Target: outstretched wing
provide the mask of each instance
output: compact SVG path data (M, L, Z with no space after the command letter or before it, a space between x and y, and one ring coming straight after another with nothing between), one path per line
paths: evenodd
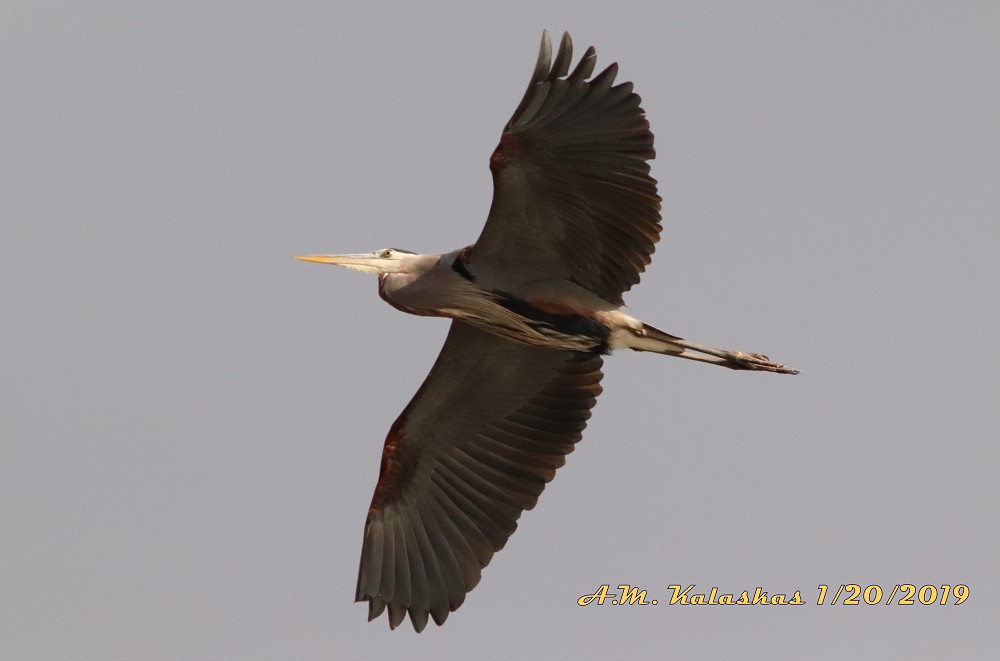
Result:
M564 33L555 62L551 64L551 47L547 32L543 34L538 61L524 97L508 123L489 162L495 186L489 218L468 259L468 269L491 288L514 292L522 281L553 278L572 280L612 303L622 305L621 294L638 282L660 236L660 200L647 161L654 157L653 135L631 82L614 85L618 64L613 64L591 79L596 63L596 51L590 46L572 73L568 73L573 53L570 36Z
M430 615L439 626L463 602L466 594L480 581L480 571L513 533L522 510L533 508L541 491L579 439L600 390L602 357L595 354L552 350L515 343L454 320L439 357L418 392L391 427L384 446L379 479L366 522L356 599L369 601L369 620L379 616L388 606L390 627L396 628L408 613L417 632L423 629Z

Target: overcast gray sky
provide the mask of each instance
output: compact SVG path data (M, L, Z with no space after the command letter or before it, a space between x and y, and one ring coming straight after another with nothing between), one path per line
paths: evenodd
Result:
M352 3L84 3L5 2L0 14L0 653L4 659L169 659L530 658L543 656L872 658L978 656L1000 647L1000 448L1000 227L1000 10L995 2L688 3L652 2ZM438 253L473 242L487 214L492 187L486 161L530 77L542 28L597 48L599 65L620 62L620 79L634 81L655 132L665 231L651 267L627 300L633 313L665 330L706 344L762 352L804 371L797 378L734 372L648 354L620 354L606 361L605 389L583 441L458 612L416 637L408 623L394 633L352 601L363 526L386 430L422 381L444 338L448 322L402 315L380 301L372 277L291 260L290 255L396 247ZM964 605L816 606L818 584L970 586ZM723 591L801 592L809 605L793 607L685 607L664 605L673 583ZM643 586L658 607L577 606L577 599L606 583Z

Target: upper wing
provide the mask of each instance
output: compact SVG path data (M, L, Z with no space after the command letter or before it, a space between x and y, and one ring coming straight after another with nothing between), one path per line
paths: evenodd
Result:
M555 62L551 64L551 47L547 32L543 34L538 61L528 89L504 131L490 161L495 187L489 218L468 259L469 270L493 288L513 292L520 281L551 278L570 279L617 305L622 305L621 294L639 281L660 234L660 200L647 161L654 157L653 135L631 82L613 85L618 66L614 63L591 80L596 63L595 49L590 46L573 72L567 75L573 51L570 36L564 33Z
M391 428L384 445L380 474L366 523L356 600L369 600L369 619L374 619L388 606L390 627L398 626L408 611L416 631L423 630L430 614L439 626L479 581L481 571L514 531L521 512L534 506L544 487L579 439L600 389L602 357L595 354L550 350L513 342L455 321L439 356L426 380Z

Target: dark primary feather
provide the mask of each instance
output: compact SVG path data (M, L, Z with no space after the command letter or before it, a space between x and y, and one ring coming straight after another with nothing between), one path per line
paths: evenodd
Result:
M543 34L539 58L528 89L505 129L490 161L494 182L494 197L487 222L471 254L468 267L485 283L497 290L516 291L517 285L529 279L558 278L575 281L611 303L622 305L622 293L638 282L660 236L660 200L647 161L654 157L653 136L638 97L629 82L614 84L618 69L614 63L591 79L596 63L595 49L589 48L571 74L572 45L568 34L564 34L554 64L547 34Z
M600 390L602 357L595 354L552 350L517 343L454 321L441 353L426 380L390 430L384 447L380 476L366 522L356 599L369 601L369 620L388 609L391 628L397 627L408 613L416 630L422 630L431 616L439 626L464 600L466 593L478 583L481 570L512 534L522 510L533 508L541 491L579 439Z

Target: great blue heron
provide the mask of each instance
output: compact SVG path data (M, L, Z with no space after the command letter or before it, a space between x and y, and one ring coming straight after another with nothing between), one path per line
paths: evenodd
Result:
M654 157L653 135L631 82L615 84L616 63L592 78L597 56L591 46L571 74L572 40L564 33L554 63L548 34L543 32L539 56L527 90L489 159L495 189L488 219L476 244L446 254L422 255L388 248L365 254L303 256L296 259L338 265L378 275L379 295L404 313L452 318L449 334L427 379L391 427L384 444L379 477L367 517L355 600L369 602L369 621L388 608L390 628L398 626L408 612L415 630L422 631L430 615L439 626L480 580L481 571L512 534L522 510L530 509L580 437L600 390L602 356L620 348L659 353L744 370L797 373L761 355L713 348L667 334L623 312L622 294L638 281L660 235L660 198L646 162Z

